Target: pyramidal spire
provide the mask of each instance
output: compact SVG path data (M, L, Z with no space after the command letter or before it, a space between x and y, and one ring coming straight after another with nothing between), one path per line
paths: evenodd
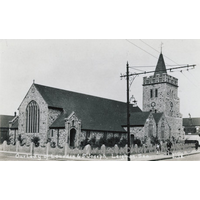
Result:
M162 75L163 73L167 73L167 72L164 60L162 52L161 51L157 64L156 69L154 75L155 76L158 74Z

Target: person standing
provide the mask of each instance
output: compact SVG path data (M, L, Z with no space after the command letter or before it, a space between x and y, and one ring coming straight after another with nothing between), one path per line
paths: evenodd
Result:
M195 144L195 149L198 150L199 144L199 142L197 140Z
M171 153L171 148L172 144L170 140L168 140L167 145L167 155L170 155Z
M160 147L159 143L157 143L156 148L157 153L155 154L158 154L160 149Z

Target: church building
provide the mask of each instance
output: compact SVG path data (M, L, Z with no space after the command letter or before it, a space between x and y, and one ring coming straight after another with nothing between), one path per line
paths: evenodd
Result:
M54 88L33 83L24 98L18 109L20 114L10 122L10 134L15 140L19 134L26 140L26 144L30 144L32 136L36 136L40 138L40 145L44 146L48 140L54 141L56 145L63 147L67 142L71 148L80 146L82 141L95 137L97 142L101 138L118 138L120 139L127 138L126 111L126 103L93 96ZM149 77L144 77L143 84L143 111L137 106L130 105L130 127L132 138L137 138L142 141L153 136L161 140L166 140L173 136L176 139L183 136L182 125L182 117L180 113L180 102L178 96L178 80L172 76L168 75L162 53L161 52L154 75Z

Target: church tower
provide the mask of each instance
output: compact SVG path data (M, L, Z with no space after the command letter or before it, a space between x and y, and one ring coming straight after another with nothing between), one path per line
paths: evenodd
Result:
M178 96L178 79L167 74L167 72L162 52L159 57L154 75L149 77L144 77L143 80L143 111L151 111L155 113L164 113L168 122L170 126L170 131L169 136L172 136L177 139L181 137L181 139L183 138L182 123L182 116L180 113L180 100Z

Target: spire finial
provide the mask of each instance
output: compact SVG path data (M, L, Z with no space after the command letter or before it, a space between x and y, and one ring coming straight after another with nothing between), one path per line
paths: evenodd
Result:
M161 41L161 46L160 44L161 50L161 55L162 53L163 43Z
M33 79L33 83L35 83L35 79Z

